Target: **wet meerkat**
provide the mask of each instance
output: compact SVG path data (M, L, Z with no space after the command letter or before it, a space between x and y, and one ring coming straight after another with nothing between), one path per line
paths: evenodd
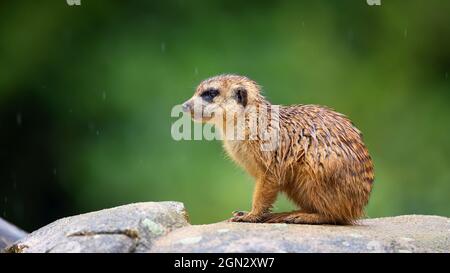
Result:
M243 133L243 138L224 136L223 145L229 156L255 179L252 207L249 212L234 212L230 222L256 222L310 224L353 224L358 219L364 216L364 208L368 202L374 179L372 160L363 142L361 133L347 117L324 106L309 105L276 106L271 104L262 96L260 86L254 81L244 76L232 75L220 75L205 80L199 84L192 98L183 104L183 110L192 114L193 120L213 124L226 135L227 128L232 126ZM298 206L299 210L283 213L272 213L271 208L279 193L283 193ZM267 140L260 132L277 132L272 149L263 148ZM250 124L256 124L263 128L252 137ZM257 122L251 122L256 114L258 117ZM244 123L237 123L238 118L244 119Z

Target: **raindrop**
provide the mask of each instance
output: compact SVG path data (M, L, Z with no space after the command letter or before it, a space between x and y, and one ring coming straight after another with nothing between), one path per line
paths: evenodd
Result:
M305 22L303 20L301 24L303 28L304 26L305 28Z
M96 135L99 136L100 132L99 130L96 130Z
M142 159L140 159L138 165L143 165L144 164L144 160Z
M20 113L19 112L16 116L16 121L18 126L21 126L22 124L22 114Z
M445 78L447 81L449 74L447 71L445 74Z
M407 38L408 34L408 30L409 29L405 28L404 33L404 37Z
M95 128L95 126L93 122L88 122L88 126L89 130L93 131Z
M199 73L198 69L199 68L195 67L194 72L195 75L198 75Z
M57 170L55 167L53 170L53 175L56 176L57 174Z
M4 205L6 208L6 205L8 201L7 196L5 196L4 199ZM3 217L6 218L6 210L4 210L3 213Z
M74 111L71 109L69 109L68 112L71 113Z
M102 98L105 102L106 98L106 93L104 90L102 93Z
M354 39L354 34L353 30L348 30L347 33L347 38L349 41L353 41Z
M161 52L165 52L166 48L166 45L163 41L161 44Z

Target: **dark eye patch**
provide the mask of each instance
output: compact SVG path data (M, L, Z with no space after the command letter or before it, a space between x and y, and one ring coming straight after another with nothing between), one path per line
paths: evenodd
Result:
M220 90L211 88L206 90L200 95L204 101L208 102L212 102L215 97L219 94L219 91Z
M247 90L243 88L237 88L235 92L235 96L237 103L243 105L241 106L246 107L248 102L248 97Z

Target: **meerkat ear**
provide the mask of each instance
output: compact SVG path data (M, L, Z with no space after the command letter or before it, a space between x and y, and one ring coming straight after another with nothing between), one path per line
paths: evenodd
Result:
M248 98L247 90L241 87L237 89L236 88L235 94L235 98L238 104L244 105L242 106L245 107L247 106Z

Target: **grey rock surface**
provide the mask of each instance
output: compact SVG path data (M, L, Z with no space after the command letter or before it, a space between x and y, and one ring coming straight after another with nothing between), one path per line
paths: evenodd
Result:
M362 220L356 226L297 225L277 224L218 223L207 225L188 226L174 231L164 237L159 238L152 247L150 252L383 252L450 252L450 218L435 216L408 215L404 216Z
M98 252L106 253L145 252L150 249L155 239L164 235L175 229L188 225L187 214L182 203L176 202L148 202L127 205L60 219L30 234L7 249L7 252L36 252L40 253L45 252L85 252L91 253Z
M450 253L450 218L435 216L412 215L362 220L355 226L260 224L222 222L208 225L190 225L183 204L176 202L149 202L132 204L61 219L30 234L7 249L8 252L130 252L134 253L139 252L445 252Z
M0 219L0 250L10 245L16 241L26 236L27 233L6 221L1 218Z

